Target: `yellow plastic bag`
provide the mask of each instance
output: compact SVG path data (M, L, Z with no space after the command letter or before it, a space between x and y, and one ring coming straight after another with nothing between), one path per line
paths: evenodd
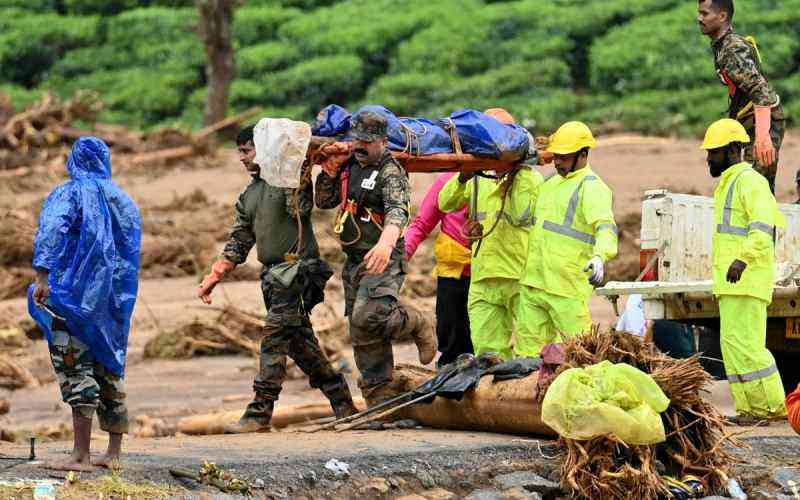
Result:
M628 364L613 364L607 360L589 367L569 369L558 376L550 386L543 401L542 418L544 422L563 437L579 440L586 440L601 436L615 436L627 444L653 444L665 441L665 430L659 414L668 408L670 402L661 389L649 375Z

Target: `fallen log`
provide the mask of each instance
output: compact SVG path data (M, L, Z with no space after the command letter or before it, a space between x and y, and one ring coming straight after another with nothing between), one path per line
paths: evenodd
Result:
M423 425L435 428L549 436L556 436L555 432L541 421L541 404L536 399L536 388L538 380L538 373L534 373L529 376L521 379L493 382L493 376L482 377L475 390L466 392L462 400L458 401L437 397L431 404L420 404L408 407L398 412L403 418L414 419ZM414 389L433 377L437 373L432 370L410 365L399 365L395 368L394 379L391 385L392 395L398 395Z
M241 416L244 410L236 410L209 414L197 415L183 418L178 421L177 426L178 432L191 435L212 435L223 434L225 426L237 422ZM272 428L283 428L291 425L311 422L319 419L334 416L333 411L329 403L315 403L282 407L276 407L271 422ZM356 398L354 402L358 409L365 409L365 404L362 398Z
M237 115L226 118L214 124L208 126L200 130L195 136L195 140L200 141L204 140L213 134L230 127L238 125L260 113L263 109L260 107L253 107Z

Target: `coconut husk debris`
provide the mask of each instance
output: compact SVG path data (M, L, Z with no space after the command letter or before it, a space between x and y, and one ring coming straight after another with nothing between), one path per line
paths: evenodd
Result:
M0 300L24 295L35 274L31 267L31 263L33 256L33 245L36 227L36 220L34 214L24 210L8 210L4 211L0 209Z
M260 343L263 336L263 318L258 315L238 308L230 304L218 309L219 315L213 320L197 319L176 329L159 333L145 345L144 358L183 359L199 356L234 355L242 354L256 356L260 353ZM340 361L347 339L347 330L344 318L335 316L331 307L324 304L319 306L312 317L312 324L323 351L331 362ZM287 378L301 378L303 374L291 359L287 365Z
M33 376L29 370L7 355L0 354L0 388L11 390L21 389L27 387L35 387L39 385L38 380Z
M103 139L111 149L115 169L120 169L164 165L179 162L183 165L194 162L209 164L215 158L216 146L213 138L218 132L235 127L260 113L260 108L253 108L241 114L228 118L194 133L180 128L167 128L145 133L134 131L122 126L97 122L104 107L98 93L89 91L78 91L71 99L63 100L51 93L43 95L40 100L23 111L17 113L8 95L0 94L0 178L10 179L27 177L32 174L53 173L64 175L64 165L73 142L84 135L94 135Z
M730 450L744 445L725 429L725 420L718 410L701 396L701 392L709 388L714 380L700 365L698 356L685 359L673 359L660 352L654 345L629 334L614 332L601 332L597 327L590 332L566 342L566 362L556 373L572 368L589 366L606 360L616 363L627 363L651 375L672 403L662 415L667 438L665 442L657 445L639 446L628 445L612 437L602 437L584 441L561 438L567 453L561 476L562 485L580 496L588 498L655 498L660 495L669 496L666 486L656 464L662 464L668 475L679 477L690 474L700 477L708 486L708 491L712 493L721 491L728 478L731 468L737 460Z

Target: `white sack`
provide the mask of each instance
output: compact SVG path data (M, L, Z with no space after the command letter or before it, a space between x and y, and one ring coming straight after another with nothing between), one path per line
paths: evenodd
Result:
M262 118L254 128L254 143L256 151L255 161L261 168L261 177L269 184L276 187L289 188L296 188L299 184L301 173L301 168L305 160L307 151L311 138L311 127L308 123L284 119Z

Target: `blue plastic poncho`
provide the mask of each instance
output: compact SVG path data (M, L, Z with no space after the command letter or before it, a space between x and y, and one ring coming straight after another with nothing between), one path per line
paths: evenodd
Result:
M141 218L139 209L130 197L112 181L109 149L103 141L94 137L83 137L76 142L66 165L71 180L55 189L44 203L35 240L33 267L49 272L50 308L65 319L70 332L87 344L95 358L113 373L123 377L131 319L137 295L140 264ZM52 342L52 316L34 303L32 296L34 285L28 291L29 312L46 334L48 342Z

